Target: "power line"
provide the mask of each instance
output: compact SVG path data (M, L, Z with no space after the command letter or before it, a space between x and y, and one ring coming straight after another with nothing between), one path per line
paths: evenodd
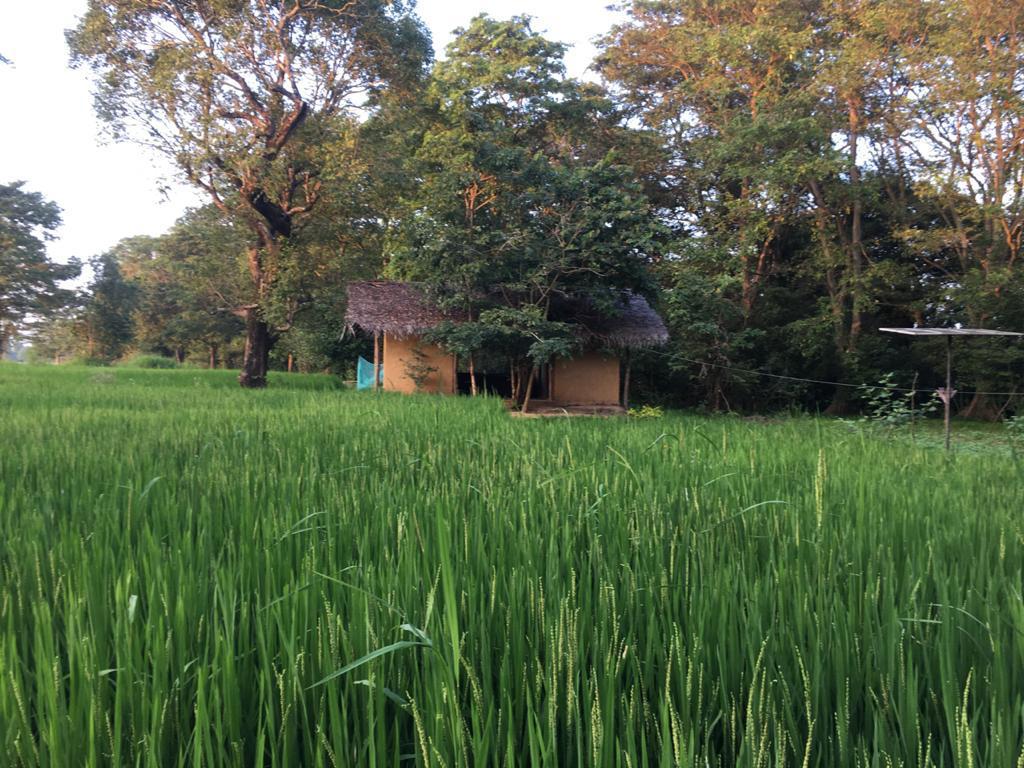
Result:
M792 376L741 368L733 366L692 359L673 353L656 350L647 350L656 354L660 354L671 359L685 362L700 366L717 368L734 372L766 377L776 379L857 389L864 388L882 389L907 393L923 391L919 389L873 384L857 384L845 382L839 382ZM963 396L1004 396L1009 397L1022 395L1018 390L1010 392L988 392L984 391L962 392L957 393Z

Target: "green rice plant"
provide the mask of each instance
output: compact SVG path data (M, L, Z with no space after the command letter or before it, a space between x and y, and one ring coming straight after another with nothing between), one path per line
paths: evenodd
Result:
M149 354L134 354L117 361L115 365L123 367L150 369L175 369L182 366L175 358L161 355Z
M330 377L281 375L265 391L241 392L231 371L0 366L0 765L7 766L397 766L1015 766L1024 764L1024 545L1020 469L1008 450L952 453L808 417L760 422L666 412L661 419L510 419L497 399L399 395L346 390Z
M1009 438L1009 442L1015 456L1020 453L1022 448L1024 448L1024 415L1015 415L1008 418L1004 421L1006 432Z

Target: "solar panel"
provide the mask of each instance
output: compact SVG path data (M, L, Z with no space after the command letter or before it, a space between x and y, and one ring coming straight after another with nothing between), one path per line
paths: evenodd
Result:
M1017 337L1024 336L1024 333L993 330L987 329L955 328L879 328L879 331L912 336L1004 336Z
M936 390L944 405L944 421L945 443L946 450L950 450L951 440L951 401L956 392L952 385L952 337L958 336L977 337L1017 337L1024 336L1022 333L984 329L956 328L879 328L880 331L915 337L946 337L946 387Z

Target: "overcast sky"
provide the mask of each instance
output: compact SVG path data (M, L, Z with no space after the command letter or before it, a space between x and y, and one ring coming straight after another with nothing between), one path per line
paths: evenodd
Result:
M64 33L84 11L86 0L34 0L7 5L0 31L0 53L13 62L13 66L0 65L0 91L5 106L0 124L0 184L23 179L31 189L62 206L64 223L49 251L60 262L74 255L85 259L103 252L123 237L140 234L156 235L165 231L187 207L205 200L177 181L172 168L149 150L128 144L112 144L104 140L92 109L92 98L86 72L68 69ZM570 76L583 77L595 52L591 41L610 27L618 15L606 9L607 0L419 0L418 13L431 30L437 55L441 56L454 28L464 25L475 15L484 11L499 19L522 13L534 17L533 27L548 37L572 45L566 59Z

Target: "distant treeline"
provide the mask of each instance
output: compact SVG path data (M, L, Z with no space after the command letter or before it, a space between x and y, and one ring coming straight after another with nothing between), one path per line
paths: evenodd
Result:
M94 261L94 284L33 334L37 357L88 357L111 361L130 353L155 353L207 365L246 365L243 383L260 384L259 355L275 367L348 372L362 342L342 335L345 283L381 275L426 281L443 301L462 302L495 285L514 286L525 295L593 290L597 283L650 295L671 329L671 343L634 361L637 395L660 403L753 411L793 407L842 413L858 406L856 389L828 384L890 381L929 389L944 375L944 347L880 335L878 327L922 324L1024 330L1024 9L1018 2L885 0L851 3L816 0L673 0L629 3L625 21L604 35L594 67L601 85L565 77L562 46L533 31L527 18L474 18L435 63L422 26L410 11L386 10L390 68L350 104L296 95L307 83L265 84L277 105L261 123L262 81L253 74L254 94L144 89L147 71L130 72L102 98L122 107L147 98L186 177L210 194L211 205L189 213L164 237L127 239ZM1024 384L1024 343L959 342L955 377L961 391L1013 393ZM103 73L123 50L142 48L148 38L86 23L71 37L76 56ZM1013 410L1013 398L1001 394L960 398L961 413L989 419ZM558 331L532 300L529 313L501 320L549 343ZM121 3L118 12L142 16L145 4ZM188 97L204 108L172 111ZM203 67L201 50L189 62L166 66Z

